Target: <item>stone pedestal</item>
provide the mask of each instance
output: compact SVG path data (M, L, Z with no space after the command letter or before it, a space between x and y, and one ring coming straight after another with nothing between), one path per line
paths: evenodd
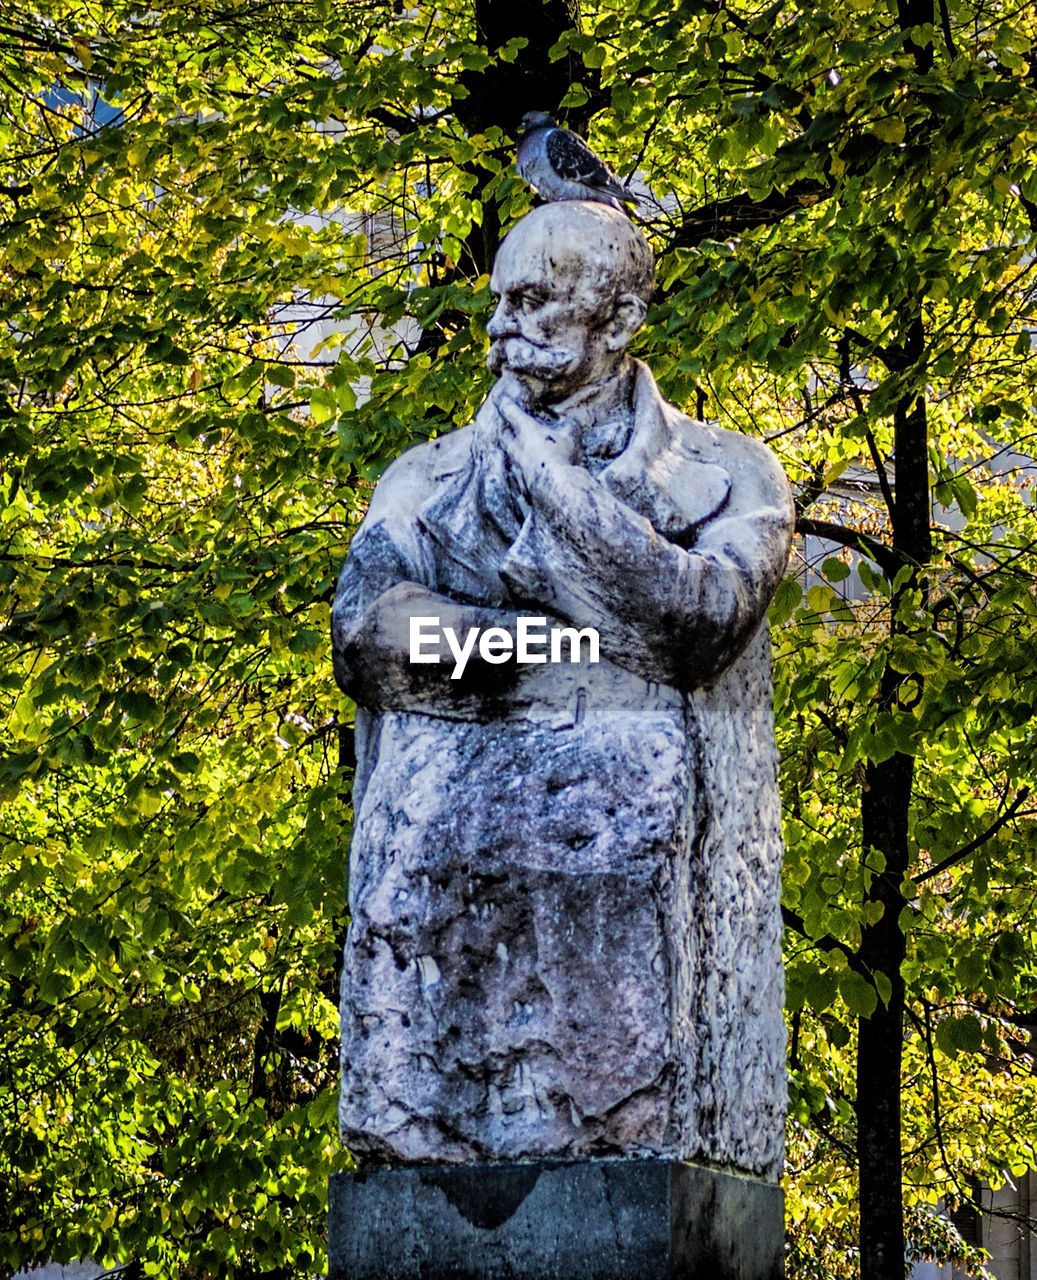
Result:
M783 1280L783 1194L775 1184L676 1161L634 1159L387 1169L333 1177L329 1191L329 1280Z

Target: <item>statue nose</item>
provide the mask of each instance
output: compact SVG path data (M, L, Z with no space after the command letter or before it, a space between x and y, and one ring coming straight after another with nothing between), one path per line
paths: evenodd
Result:
M493 340L513 335L517 333L514 316L503 300L497 306L488 324L487 329L488 336Z

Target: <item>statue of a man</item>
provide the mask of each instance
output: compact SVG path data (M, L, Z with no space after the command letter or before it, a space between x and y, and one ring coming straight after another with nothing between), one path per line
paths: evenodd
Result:
M333 630L337 680L357 704L357 764L348 933L342 988L342 1138L362 1163L400 1164L654 1156L710 1161L773 1179L780 1164L784 1087L778 872L781 854L765 611L786 565L793 520L788 484L772 453L756 440L691 420L663 400L648 369L625 353L653 291L652 251L624 214L598 203L561 202L534 209L504 239L490 282L499 302L490 324L490 368L500 376L471 425L409 451L384 473L337 586ZM535 636L568 627L567 648L520 646L522 628ZM598 661L575 633L598 637ZM493 644L471 638L493 627Z

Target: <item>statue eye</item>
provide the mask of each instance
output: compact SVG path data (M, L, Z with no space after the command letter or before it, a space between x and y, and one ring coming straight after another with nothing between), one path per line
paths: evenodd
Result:
M535 290L516 290L508 297L514 309L527 312L537 310L545 301L545 297Z

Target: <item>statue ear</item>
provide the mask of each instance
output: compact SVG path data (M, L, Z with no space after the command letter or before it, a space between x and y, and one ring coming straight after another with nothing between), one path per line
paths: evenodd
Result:
M630 292L624 292L617 297L612 317L606 326L606 345L610 350L617 351L624 349L644 321L647 307L643 299Z

